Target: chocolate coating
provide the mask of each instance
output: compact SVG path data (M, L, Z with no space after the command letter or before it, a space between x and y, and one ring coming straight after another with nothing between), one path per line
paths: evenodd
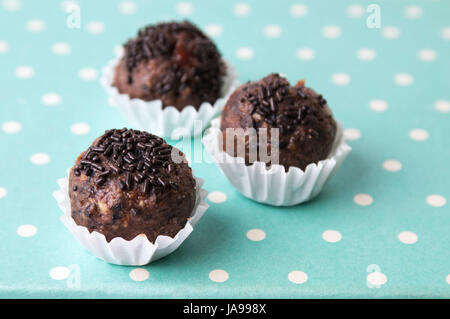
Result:
M284 166L286 171L292 166L297 167L304 170L308 164L315 163L326 158L331 151L336 134L337 127L326 101L322 96L316 93L313 89L304 87L304 81L299 81L296 86L291 86L287 80L277 74L271 74L258 81L243 84L231 95L224 108L221 118L221 128L223 139L223 150L236 157L237 153L236 147L231 150L226 150L226 128L255 128L258 133L261 128L268 128L267 152L270 156L272 147L270 139L270 128L279 128L279 164ZM245 163L250 166L249 150L251 146L248 139L244 136L238 135L237 138L245 138ZM258 151L257 161L264 161L259 155L260 143L259 138L256 146ZM271 163L265 161L267 165Z
M114 85L120 93L128 94L130 98L136 98L148 101L158 99L162 100L163 106L173 105L180 111L186 106L191 105L197 108L205 101L213 103L220 97L225 68L218 50L214 43L194 25L188 22L177 23L169 22L145 27L139 31L137 37L131 39L124 45L125 53L115 70Z
M182 153L177 149L166 144L164 140L149 133L132 130L124 129L120 130L110 130L95 140L89 148L79 155L69 175L69 194L71 202L71 215L77 225L87 227L89 232L96 231L105 235L108 242L117 236L129 240L139 235L146 235L150 242L154 242L158 235L165 235L173 237L184 227L194 207L196 198L196 186L191 169L187 164ZM171 154L179 157L175 158Z

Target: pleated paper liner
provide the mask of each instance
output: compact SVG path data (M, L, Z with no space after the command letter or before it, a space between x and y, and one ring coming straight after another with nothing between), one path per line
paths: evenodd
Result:
M201 121L203 130L209 126L211 120L219 114L231 94L238 85L237 75L232 65L224 60L226 67L226 74L223 79L222 96L213 104L207 102L203 102L197 111L193 106L186 106L180 111L173 106L167 106L163 108L161 100L146 101L135 98L131 99L127 94L121 94L113 84L115 68L121 58L121 54L118 57L110 61L102 70L102 76L100 80L109 97L109 101L116 106L123 115L132 126L137 129L146 131L165 138L177 139L183 136L195 136L201 134L202 130L194 130L194 125L195 121Z
M242 158L233 157L219 149L219 145L218 140L220 132L220 118L216 118L211 123L211 128L206 132L203 139L203 143L216 162L221 171L238 191L245 196L255 201L276 206L289 206L298 204L310 200L319 194L322 190L327 182L344 160L352 148L347 144L343 135L343 127L337 122L338 127L336 136L333 147L328 158L317 163L312 163L307 166L304 171L296 167L290 167L287 173L282 165L272 165L269 170L264 162L255 162L251 165L245 165Z
M99 258L109 263L120 265L145 265L163 257L175 251L191 233L195 224L199 221L209 206L205 201L207 191L202 188L203 180L196 177L196 202L193 210L184 228L179 231L174 238L167 236L161 235L156 238L155 243L151 243L143 233L130 240L126 240L120 237L114 238L108 243L104 235L98 232L94 231L90 233L86 227L77 225L71 216L70 201L68 189L68 176L57 180L57 182L61 188L53 193L53 195L57 201L60 208L63 212L60 218L62 222L80 243L94 255Z

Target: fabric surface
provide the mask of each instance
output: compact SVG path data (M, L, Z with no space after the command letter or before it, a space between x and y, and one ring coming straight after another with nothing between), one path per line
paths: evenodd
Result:
M349 298L450 297L450 76L450 2L442 0L416 1L251 1L137 1L99 0L64 1L0 0L0 242L0 298L108 298L213 298L220 297ZM207 200L211 206L184 244L170 256L144 267L124 267L111 265L97 259L81 246L58 219L61 213L51 193L59 188L55 180L64 176L78 154L106 129L130 126L115 107L108 104L107 97L99 82L100 70L139 28L150 22L188 18L210 34L227 60L234 64L242 82L261 78L271 72L282 72L293 84L300 78L325 97L336 118L343 124L353 150L320 195L311 202L286 208L262 205L245 198L235 190L207 155L201 162L192 150L202 147L199 137L189 142L169 141L187 151L197 176L205 179L204 188L211 192ZM77 29L77 11L71 3L79 3L80 25Z

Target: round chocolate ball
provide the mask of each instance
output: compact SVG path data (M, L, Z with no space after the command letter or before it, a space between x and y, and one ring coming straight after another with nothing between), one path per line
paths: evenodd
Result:
M197 110L203 101L213 103L220 97L225 67L220 54L214 43L201 31L195 26L188 22L171 22L147 26L139 31L136 37L129 40L124 46L124 55L115 69L114 85L120 93L126 94L131 98L137 98L147 101L160 99L164 106L174 106L179 110L192 104Z
M289 82L278 74L271 74L257 81L243 84L231 95L224 108L221 118L221 128L223 139L223 150L231 155L245 157L245 161L248 166L256 160L271 164L266 158L260 158L260 148L265 146L268 156L277 146L279 157L279 164L284 166L286 171L292 166L304 170L308 164L317 162L327 158L332 148L336 134L337 127L326 101L323 97L310 88L304 87L304 81L300 81L294 86L290 86ZM244 129L245 134L233 133L236 137L228 137L236 139L242 138L245 145L245 152L243 156L238 153L238 147L226 147L227 133L227 128L255 129L257 135L263 128L267 129L267 143L263 143L258 134L256 143L252 143ZM279 140L274 138L276 145L271 144L271 128L278 128ZM249 157L249 151L253 150L257 156Z
M114 129L106 131L103 135L96 139L88 149L79 155L69 175L69 193L71 204L71 215L77 225L87 227L89 232L96 231L105 235L108 242L117 236L129 240L139 235L146 235L150 242L154 242L158 235L165 235L173 237L184 227L193 210L196 199L196 182L183 154L177 149L169 145L161 138L145 132L125 128L120 130Z

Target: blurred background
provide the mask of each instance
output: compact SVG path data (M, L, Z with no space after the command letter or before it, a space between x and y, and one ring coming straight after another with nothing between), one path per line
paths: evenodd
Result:
M260 0L224 1L132 0L60 1L0 0L0 240L5 244L0 246L0 297L7 297L228 297L347 297L450 296L450 214L448 201L450 197L450 101L450 2L443 0L264 1ZM150 276L138 287L129 267L111 266L97 260L80 246L58 220L59 211L51 193L57 188L56 179L62 177L81 151L106 129L129 125L109 102L99 83L101 68L121 50L121 46L143 26L163 21L188 19L210 35L225 58L236 67L241 82L258 79L272 72L283 73L293 84L300 79L325 97L337 120L343 124L353 151L319 198L307 204L288 208L275 208L254 203L236 192L214 164L192 164L196 174L206 179L205 188L220 195L210 198L211 207L192 235L178 251L165 259L144 268ZM65 283L71 263L80 266L82 277L81 289L69 289ZM207 276L215 269L225 269L230 278L219 285ZM262 242L254 242L245 235L249 229L262 229L266 236ZM288 275L298 270L308 275L296 283ZM382 274L375 277L376 290L367 286L372 270ZM328 230L337 231L330 238L323 234Z

